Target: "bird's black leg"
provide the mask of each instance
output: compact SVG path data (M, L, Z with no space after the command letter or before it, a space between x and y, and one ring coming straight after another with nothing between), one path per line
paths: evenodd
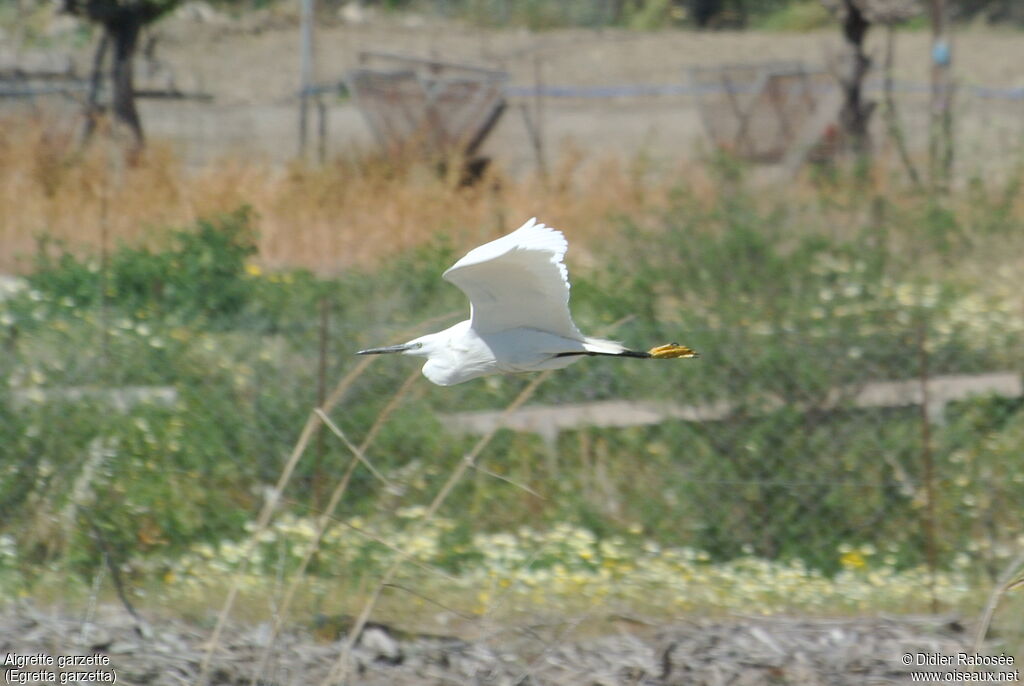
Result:
M610 352L578 351L564 352L555 354L555 357L559 357L578 356L582 355L589 356L604 356L621 357L644 358L650 358L653 356L648 352L644 351L622 350L624 351L612 353Z

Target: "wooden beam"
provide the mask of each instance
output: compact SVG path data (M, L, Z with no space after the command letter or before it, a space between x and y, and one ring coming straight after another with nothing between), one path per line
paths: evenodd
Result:
M551 406L536 405L525 407L507 415L501 427L521 432L538 434L547 442L554 442L560 432L590 427L619 428L657 424L673 419L690 422L722 421L730 417L737 409L737 405L726 401L694 405L618 400ZM819 403L802 403L797 407L802 411L841 411L847 409L895 408L922 405L923 391L920 380L878 381L835 388ZM1018 373L1005 371L970 375L947 375L933 377L928 384L928 415L934 423L941 423L947 403L979 395L993 395L1006 398L1016 398L1024 395L1024 386ZM455 433L486 434L500 422L504 411L489 410L443 414L439 417L446 428ZM771 395L761 398L755 405L763 415L787 405L781 397Z

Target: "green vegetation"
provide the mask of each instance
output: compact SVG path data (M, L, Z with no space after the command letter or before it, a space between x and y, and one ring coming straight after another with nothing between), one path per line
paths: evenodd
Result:
M723 174L723 198L710 204L681 190L657 222L641 225L619 217L619 235L584 262L571 250L574 313L581 328L643 346L678 340L702 351L700 360L661 363L584 360L540 387L532 402L553 404L619 398L733 408L723 420L563 432L552 446L531 435L501 432L482 456L486 468L536 494L478 471L457 486L438 518L409 541L395 511L412 523L475 439L446 432L439 413L505 407L529 380L502 376L442 389L420 382L383 427L367 455L391 487L359 467L336 518L376 532L373 544L337 527L309 571L324 582L354 584L380 568L384 546L425 546L420 560L462 578L478 594L480 578L513 587L542 572L576 579L594 598L614 574L670 589L674 606L714 605L728 596L782 608L785 583L817 588L832 608L923 604L929 592L922 575L933 545L945 602L960 599L968 579L995 574L1020 544L1024 481L1017 466L1024 427L1021 399L980 398L948 406L944 423L931 425L928 449L935 463L935 508L929 510L920 408L855 409L853 398L866 381L920 379L923 375L1020 369L1024 324L1008 244L1020 248L1015 188L971 189L972 202L866 196L833 180L801 201L753 196L735 174ZM445 239L328 280L303 271L264 272L253 260L256 217L242 210L172 232L163 247L119 247L105 259L76 257L43 241L34 272L0 293L0 373L8 382L0 388L0 589L29 591L40 568L60 569L88 580L109 561L133 572L132 585L161 584L181 590L213 559L229 566L317 398L321 312L327 308L327 388L356 363L351 351L438 327L425 319L466 310L463 295L438 276L463 250ZM284 497L284 514L252 573L279 575L300 558L312 524L352 457L340 440L327 433L309 449ZM373 363L331 416L352 440L360 440L417 362L393 357ZM130 386L173 386L177 399L116 410L100 397L82 401L67 388L115 389ZM563 553L551 541L557 531L590 547ZM498 563L490 557L497 540L516 554ZM543 591L567 599L571 584L557 581ZM708 581L703 591L681 581L688 573ZM740 593L729 585L741 577L756 585Z
M831 27L835 21L833 17L819 0L809 0L804 2L793 2L785 5L773 12L764 16L757 24L756 28L773 31L808 31Z
M248 209L244 208L233 214L212 221L200 221L194 229L174 231L168 236L173 244L160 250L124 246L117 250L108 264L102 269L95 259L82 262L63 250L55 257L44 237L37 254L35 269L27 282L38 291L68 298L79 308L95 308L103 301L114 300L118 309L138 316L162 319L172 317L185 321L201 318L210 323L228 323L244 306L250 286L243 279L246 258L257 253Z
M392 520L371 522L357 516L340 522L321 539L314 572L304 585L306 594L328 596L339 579L356 573L380 576L397 549L409 552L414 565L407 565L400 583L467 614L505 617L526 610L571 613L602 607L654 614L712 611L836 613L879 609L912 611L920 607L933 580L924 566L901 570L886 556L870 546L840 549L840 570L828 575L797 560L770 561L747 554L715 563L707 553L689 548L666 547L643 537L641 527L599 539L591 530L562 523L542 531L523 526L512 532L458 534L466 523L450 518L435 518L423 527L416 528L425 508L400 509ZM226 580L236 574L241 592L255 602L273 591L273 579L296 572L306 549L316 540L314 522L285 515L257 537L249 569L243 568L244 546L228 542L218 548L200 543L164 571L162 591L187 603L222 594ZM970 597L969 557L961 554L950 569L935 574L936 591L946 604L955 605ZM431 568L454 572L454 576L428 573ZM417 608L424 608L421 597L412 599ZM406 610L404 620L415 614Z

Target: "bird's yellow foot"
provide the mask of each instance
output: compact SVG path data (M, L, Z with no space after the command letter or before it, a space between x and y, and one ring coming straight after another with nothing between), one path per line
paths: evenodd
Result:
M693 358L699 356L697 352L690 348L676 343L672 343L652 348L648 351L651 357L657 359L686 358Z

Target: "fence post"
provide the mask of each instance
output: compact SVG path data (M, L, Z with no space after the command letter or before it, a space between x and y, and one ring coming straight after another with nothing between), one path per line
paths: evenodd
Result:
M317 385L316 408L323 408L326 400L327 390L327 358L329 347L330 334L329 325L329 312L330 302L328 296L321 296L319 303L319 325L318 348ZM325 451L324 432L320 431L317 436L316 451L311 471L312 477L312 495L314 507L319 510L321 503L322 486L324 482L320 475Z
M932 613L938 613L938 599L936 591L937 557L937 528L935 474L935 468L931 432L929 380L929 356L927 348L927 320L923 312L919 312L917 342L919 362L919 376L921 392L920 415L921 439L921 455L926 503L923 525L924 530L926 563L929 571L929 590L931 609Z
M325 162L327 154L327 140L328 130L327 107L322 97L318 95L316 102L318 121L318 144L317 153L318 161L321 165Z
M931 105L929 135L929 162L932 190L947 190L951 181L953 158L952 105L953 86L950 76L952 57L952 49L948 34L947 8L945 0L930 0L929 4L931 24L933 36L931 58Z
M533 124L531 134L531 138L534 146L538 169L546 184L548 175L544 136L544 93L543 66L540 55L535 47L533 58L534 93Z
M308 136L308 120L309 100L313 79L313 28L315 4L315 0L300 0L301 5L300 20L300 101L299 105L298 148L299 157L305 155Z
M883 110L887 125L889 136L895 146L901 162L914 188L919 190L921 186L920 177L909 153L897 110L893 90L893 67L895 48L895 22L889 22L886 27L886 44L884 62L883 90L884 106Z

